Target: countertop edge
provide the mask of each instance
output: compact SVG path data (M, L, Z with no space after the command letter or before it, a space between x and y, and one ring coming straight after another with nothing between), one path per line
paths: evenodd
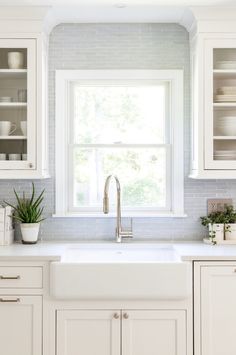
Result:
M21 256L16 256L13 255L9 256L0 256L0 262L4 261L18 261L22 262L26 261L33 261L31 262L38 261L44 262L46 261L51 262L55 261L59 261L61 260L61 256L60 255L56 256L49 256L51 255L43 256L29 256L25 255Z

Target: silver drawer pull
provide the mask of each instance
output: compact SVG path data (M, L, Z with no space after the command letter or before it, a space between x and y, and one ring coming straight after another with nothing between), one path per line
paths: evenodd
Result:
M6 299L0 298L0 302L5 303L13 303L20 302L20 298L12 299Z
M20 275L14 276L6 276L0 275L0 279L3 280L15 280L20 279Z

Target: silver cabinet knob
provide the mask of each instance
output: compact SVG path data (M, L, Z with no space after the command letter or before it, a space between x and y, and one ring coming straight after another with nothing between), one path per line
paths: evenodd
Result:
M123 314L124 319L128 319L129 317L128 313L124 313L124 316Z
M29 163L29 168L33 168L33 164L31 163Z
M119 314L118 313L114 313L113 318L115 319L119 319Z

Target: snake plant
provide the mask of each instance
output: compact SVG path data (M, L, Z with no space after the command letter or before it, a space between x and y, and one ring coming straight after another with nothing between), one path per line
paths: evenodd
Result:
M14 192L17 202L17 206L13 206L13 205L5 201L4 201L8 206L12 207L14 212L12 217L22 223L38 223L44 220L44 218L42 218L42 215L44 207L41 207L41 204L44 198L44 189L36 198L35 193L35 187L33 182L32 185L32 192L30 197L28 199L25 195L24 191L23 194L22 198L18 195L15 189L14 188Z

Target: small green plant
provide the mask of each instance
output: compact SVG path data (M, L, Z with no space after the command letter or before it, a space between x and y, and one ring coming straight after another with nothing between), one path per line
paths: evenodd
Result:
M208 227L209 225L218 224L224 224L224 232L226 231L230 231L230 226L227 224L236 223L236 210L234 210L233 206L227 205L224 211L218 211L210 213L208 216L200 217L202 225ZM209 230L209 239L210 237L212 243L216 245L216 241L214 240L215 236L215 232L212 227Z
M226 219L225 212L224 212L216 211L218 212L213 212L208 215L209 216L200 217L202 225L204 226L208 226L210 224L222 224L226 223Z
M236 210L234 210L233 206L228 205L227 207L226 205L225 213L226 223L231 224L236 223Z
M25 192L23 192L23 196L21 199L15 190L14 188L14 193L16 197L17 202L17 206L13 206L13 205L5 201L4 202L8 205L13 208L14 212L12 217L16 220L20 221L22 223L38 223L44 220L46 218L42 218L42 215L44 207L41 207L41 204L44 198L44 192L45 190L42 191L38 197L35 197L35 187L33 182L32 185L32 193L30 197L28 199L25 195Z

